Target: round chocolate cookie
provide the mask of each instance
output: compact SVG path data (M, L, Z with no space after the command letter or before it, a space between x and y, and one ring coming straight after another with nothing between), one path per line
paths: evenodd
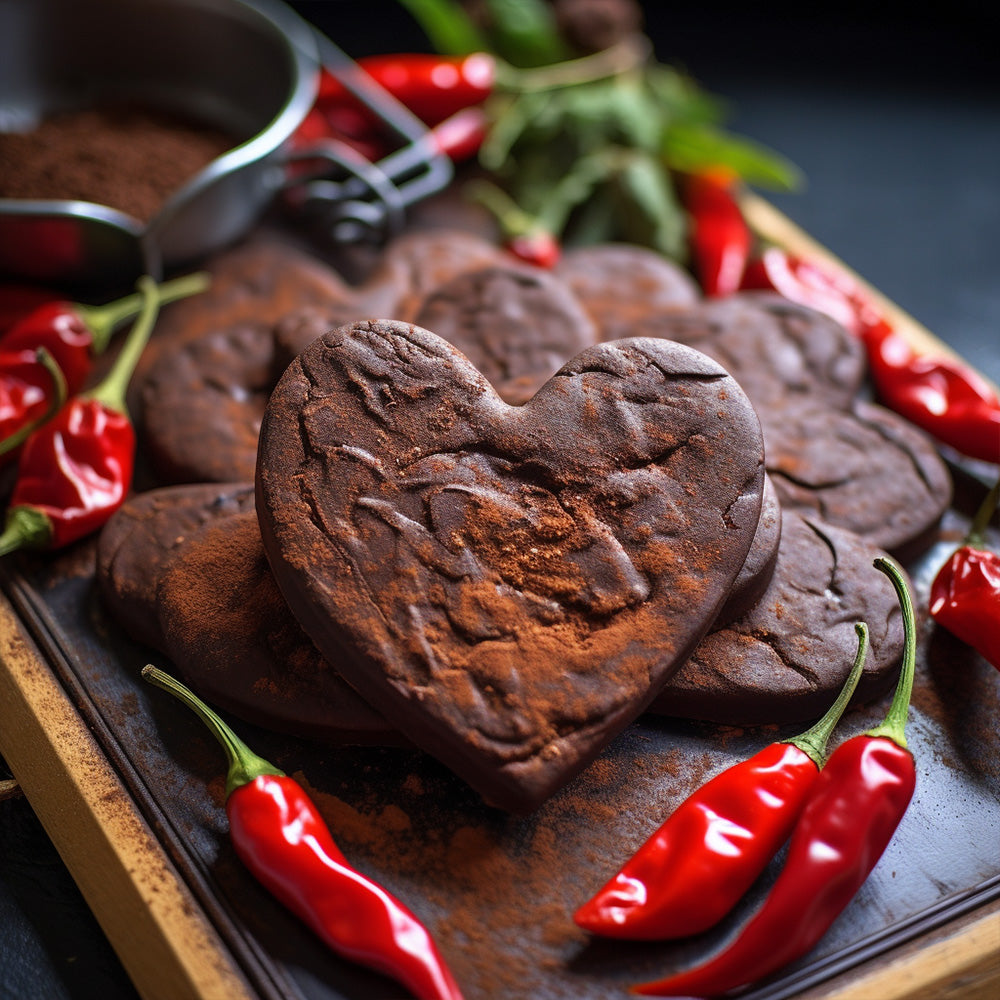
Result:
M683 346L655 339L592 346L565 365L523 406L509 407L459 351L425 329L391 321L344 327L313 342L289 367L270 398L262 426L256 502L264 546L279 586L305 630L354 687L408 737L448 765L496 805L518 811L534 808L593 759L644 707L714 622L749 552L759 520L763 488L762 440L756 415L737 383L712 360Z
M334 308L353 301L356 293L334 270L279 235L260 233L241 245L217 254L205 266L211 283L205 292L164 307L158 319L153 336L140 361L133 383L137 388L141 386L146 372L164 354L172 353L179 345L245 322L263 325L273 323L294 310L308 306Z
M654 250L626 244L601 244L567 250L555 268L555 275L566 283L597 324L601 340L613 340L640 335L635 325L645 314L690 306L702 298L697 284L687 271Z
M929 438L898 415L874 404L859 400L851 409L840 411L802 404L785 406L779 420L763 421L766 446L766 464L783 508L811 513L827 523L846 528L906 562L933 541L941 518L951 501L952 487L949 471Z
M885 554L852 533L785 510L780 549L771 583L761 600L745 616L705 636L686 663L667 683L649 708L655 713L732 725L804 722L821 716L836 697L852 665L857 651L856 621L868 624L871 648L854 698L861 703L882 695L894 681L903 650L903 630L898 602L890 580L873 566L874 558Z
M102 530L98 540L96 567L96 582L105 605L112 616L132 637L157 649L164 649L156 605L156 590L160 575L175 551L208 524L216 520L254 509L254 491L252 482L231 484L196 484L162 488L131 496L112 516Z
M510 265L488 268L459 275L439 287L426 298L417 315L416 324L432 331L459 349L491 383L504 401L514 406L525 402L563 363L597 341L596 330L589 317L565 285L547 273L537 269Z
M776 490L769 476L765 476L765 486L761 513L751 549L725 603L713 625L713 629L719 628L741 617L750 610L763 595L770 583L777 560L781 535L782 513Z
M488 240L470 232L454 229L432 229L405 233L389 243L372 275L359 290L360 304L363 316L401 320L412 322L427 294L459 274L496 265L500 266L511 263L511 256Z
M250 511L214 522L179 548L161 575L157 592L160 627L166 652L189 685L207 701L255 724L300 736L352 744L397 744L402 741L385 720L346 683L320 654L292 616L274 580L263 551L255 513Z
M740 384L753 403L763 424L782 419L785 408L803 400L815 407L827 406L842 409L850 406L866 376L864 350L858 339L834 320L818 312L769 293L740 293L721 299L706 300L695 307L647 314L637 325L634 335L661 337L691 346L716 359Z
M156 475L165 483L250 481L254 476L260 420L275 379L275 350L271 324L244 321L212 332L179 346L174 352L162 354L146 375L141 394L143 425L147 453Z

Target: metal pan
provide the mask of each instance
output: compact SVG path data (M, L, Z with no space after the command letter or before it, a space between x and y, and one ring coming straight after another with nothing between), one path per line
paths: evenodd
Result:
M426 133L420 123L365 78L359 81L356 65L282 3L269 0L5 0L0 4L0 131L28 131L48 114L114 101L155 108L218 126L237 138L236 146L209 164L169 197L158 214L147 224L109 206L77 201L0 199L0 275L63 285L104 285L130 281L143 272L157 276L195 262L243 234L289 183L287 141L314 103L321 60L401 136L409 153L375 166L330 142L314 158L328 177L319 189L314 182L301 202L316 210L318 200L327 202L328 228L337 239L356 238L362 230L393 228L407 202L446 185L452 170L419 139Z

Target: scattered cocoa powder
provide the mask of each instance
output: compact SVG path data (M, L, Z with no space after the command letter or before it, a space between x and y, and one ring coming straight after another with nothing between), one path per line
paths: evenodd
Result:
M219 130L151 109L126 107L105 107L58 113L41 121L37 127L26 133L0 133L0 198L78 200L107 205L146 222L156 215L166 199L202 168L236 144L235 138Z

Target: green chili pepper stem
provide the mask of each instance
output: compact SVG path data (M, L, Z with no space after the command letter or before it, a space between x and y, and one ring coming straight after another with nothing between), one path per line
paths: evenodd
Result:
M117 412L127 415L126 390L134 370L150 336L158 314L160 301L155 283L151 277L145 275L136 283L143 299L143 305L138 317L111 369L98 386L82 395L86 398L92 399Z
M105 350L115 329L122 323L141 312L144 300L142 293L136 292L103 306L73 305L91 332L94 354L100 354ZM163 283L156 291L161 305L197 294L207 289L210 282L208 273L198 272Z
M853 695L863 671L868 649L868 628L864 622L859 622L854 625L858 640L858 647L852 668L837 698L822 718L811 728L795 738L785 741L797 747L809 756L819 768L823 767L827 743L832 732L842 716Z
M141 671L142 678L174 696L198 715L225 751L228 761L226 788L227 797L237 789L263 775L284 776L284 772L252 751L216 713L183 684L164 671L148 663Z
M913 606L907 585L899 568L889 559L880 556L874 562L874 566L890 578L899 599L903 620L905 642L902 667L894 696L886 717L881 724L866 734L871 737L884 737L890 739L902 748L906 748L905 728L915 675L916 630Z
M39 347L35 355L38 363L45 368L51 379L53 391L49 399L49 404L43 413L0 442L0 456L19 447L35 430L53 417L65 403L68 395L67 383L62 371L52 355L45 347Z
M14 506L7 509L4 529L0 536L0 558L23 548L43 548L47 546L53 534L52 524L48 516L41 510L28 506Z
M978 548L985 548L985 533L989 524L1000 505L1000 479L999 477L980 506L975 515L965 539L964 544L969 547Z

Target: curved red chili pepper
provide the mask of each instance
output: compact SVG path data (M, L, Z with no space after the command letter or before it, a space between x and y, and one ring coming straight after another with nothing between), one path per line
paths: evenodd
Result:
M33 430L52 417L67 400L67 387L61 371L49 352L43 347L35 351L25 350L14 352L0 351L0 468L15 458L21 446Z
M481 103L492 93L496 79L496 60L488 53L478 52L466 55L454 56L420 53L380 54L360 58L357 63L371 78L427 125L436 125L462 109ZM358 108L360 103L336 76L323 69L320 77L317 105L321 110L344 106Z
M879 400L942 442L971 457L994 463L1000 462L1000 397L990 384L968 367L947 359L919 356L903 337L883 323L870 326L864 334L871 374Z
M234 849L255 877L281 902L309 926L334 952L391 976L423 1000L461 1000L461 994L436 945L426 928L409 910L382 887L351 867L336 845L322 817L301 786L266 761L254 754L222 720L186 687L150 664L141 671L144 678L179 698L202 719L225 750L229 761L226 807Z
M726 296L739 290L752 245L752 235L733 192L732 178L725 174L706 172L689 176L682 185L684 203L690 218L690 250L694 270L706 295L713 297Z
M105 350L115 329L138 314L142 307L142 296L136 293L102 306L93 306L54 300L42 304L12 325L0 339L0 350L11 351L46 349L62 371L70 395L80 392L91 371L94 358ZM206 289L208 280L201 274L195 274L164 283L156 290L159 301L162 305Z
M448 156L454 163L460 163L476 155L486 136L488 128L488 117L481 107L470 107L460 111L430 129L428 133L436 151Z
M761 908L726 949L701 966L663 980L632 987L635 993L657 996L717 996L766 977L811 950L860 888L888 845L911 800L915 786L915 761L905 745L904 727L913 683L915 640L914 616L907 588L898 570L887 559L878 559L875 565L890 576L903 608L906 648L898 687L884 724L867 733L851 738L836 749L819 776L793 832L784 866Z
M870 371L879 401L934 437L963 454L989 462L1000 462L1000 397L991 385L969 367L948 359L919 356L902 335L895 331L861 287L849 275L790 254L777 247L770 247L748 265L741 287L746 290L772 289L787 298L827 314L861 337L866 347Z
M153 280L145 278L141 284L145 301L142 312L106 379L91 392L72 398L56 415L30 434L24 444L0 542L0 557L21 548L59 548L83 537L101 527L124 500L131 483L135 451L135 434L125 408L125 389L130 376L152 330L159 304Z
M975 516L964 544L957 549L937 573L931 586L929 611L934 620L981 654L1000 671L1000 555L983 547L985 531L1000 501L1000 479L998 479Z
M685 800L606 885L573 916L576 923L593 934L638 940L678 938L700 933L720 921L750 887L789 836L809 792L818 777L828 737L839 720L859 681L867 651L867 627L861 622L856 627L859 639L858 652L844 687L825 716L807 732L791 740L771 744L752 757L721 772Z
M845 276L774 246L769 246L747 263L740 286L744 291L774 291L793 302L810 307L831 317L856 334L863 334L868 311L857 293L856 286Z

